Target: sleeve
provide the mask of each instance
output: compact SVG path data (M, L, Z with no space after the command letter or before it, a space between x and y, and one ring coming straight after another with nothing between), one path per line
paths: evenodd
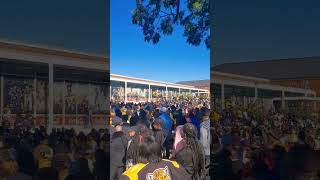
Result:
M129 180L131 179L127 176L122 174L121 176L120 174L119 180Z
M180 167L178 167L171 165L174 167L171 167L171 172L172 178L173 180L178 179L176 180L180 179L187 180L191 180L191 175L187 173L187 172L183 166L179 165L178 166Z
M200 130L200 141L203 146L206 146L208 143L208 138L207 140L208 135L207 130L205 128L201 127Z

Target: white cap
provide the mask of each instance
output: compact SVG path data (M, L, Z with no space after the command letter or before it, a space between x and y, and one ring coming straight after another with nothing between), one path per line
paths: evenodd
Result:
M164 112L163 113L167 112L167 108L165 107L161 107L160 110L160 112Z

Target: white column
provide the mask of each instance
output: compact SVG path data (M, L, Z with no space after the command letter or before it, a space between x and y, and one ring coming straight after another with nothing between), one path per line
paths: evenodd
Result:
M255 84L255 93L254 102L256 102L258 98L258 89Z
M166 100L168 100L168 87L166 85Z
M66 99L65 101L66 93L66 82L64 79L63 83L63 87L61 88L63 88L62 97L62 102L63 100L62 105L62 111L63 115L62 113L63 119L62 123L64 123L61 125L65 126L66 112L65 114L66 107L65 109L66 105L65 103Z
M286 91L282 90L281 104L282 109L285 109L285 92Z
M125 81L125 95L124 93L125 97L125 103L127 103L127 81Z
M181 94L181 88L179 88L179 98Z
M53 99L53 93L54 89L53 85L54 77L54 69L53 64L51 61L49 64L49 104L48 108L49 106L49 110L48 127L48 131L51 132L53 125L53 108L54 104Z
M1 108L0 106L1 110L1 123L3 120L3 116L4 102L4 78L2 74L1 79L1 88L0 86L1 90Z
M149 83L148 88L148 102L151 102L151 97L152 99L151 94L152 96L151 91L151 85Z
M224 87L224 83L221 83L221 101L222 109L225 109L225 100Z
M36 118L37 106L36 107L37 98L36 91L37 87L36 72L35 75L33 82L33 98L34 96L33 101L34 107L33 105L34 112L33 113L33 117Z

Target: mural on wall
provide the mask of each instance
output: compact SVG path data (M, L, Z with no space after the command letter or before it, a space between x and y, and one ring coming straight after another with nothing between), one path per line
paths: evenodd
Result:
M114 102L124 102L125 100L125 83L123 82L112 81L111 84L111 101Z
M54 113L53 124L54 126L63 125L64 118L63 111L63 102L64 86L64 82L62 81L57 81L59 82L54 82L54 89L53 93L54 97L53 96L54 102L54 107L53 109Z
M11 126L17 125L17 126L21 125L22 126L27 125L26 119L20 118L18 117L24 116L28 113L28 118L33 112L33 98L34 100L33 93L33 80L31 79L14 78L10 77L5 77L4 80L4 93L4 104L3 113L4 111L3 119L8 122ZM31 124L34 122L30 122Z
M152 101L160 101L164 98L166 97L166 88L164 87L153 86L151 87Z
M101 114L105 115L108 114L109 107L108 102L108 98L109 94L108 93L108 89L109 87L105 84L91 84L90 93L90 100L89 100L91 112L93 114Z
M36 114L34 118L34 122L36 126L45 126L45 128L48 124L48 82L49 81L45 80L38 79L36 82L36 101L35 99Z
M168 97L171 99L177 99L179 96L179 89L177 88L168 88Z
M7 76L4 80L4 86L7 88L4 88L4 114L30 113L33 112L33 80L31 79L8 78L7 78Z
M89 115L89 122L90 124L99 125L105 125L107 121L107 115L109 112L109 105L108 101L109 91L108 92L109 86L106 85L108 84L91 84L90 91L90 95L89 102L90 106Z
M148 101L148 93L149 89L147 85L143 85L139 84L128 83L127 88L127 100L130 102L139 102Z

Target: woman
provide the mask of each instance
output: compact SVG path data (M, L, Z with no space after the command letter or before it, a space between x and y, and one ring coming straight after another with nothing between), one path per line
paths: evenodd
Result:
M178 179L190 180L190 177L183 167L178 164L177 162L168 160L162 159L161 154L161 147L159 143L155 139L153 136L147 136L144 140L138 147L138 155L137 162L139 163L133 166L126 171L120 176L120 180L148 179L165 179L180 180Z
M205 173L205 158L203 148L201 144L198 139L197 132L198 132L196 128L193 124L189 123L188 123L183 126L182 131L182 139L179 146L177 144L174 157L178 163L182 165L186 170L193 180L197 180L204 179Z
M13 153L9 150L0 150L0 180L32 180L32 177L18 172L18 164L15 159Z

